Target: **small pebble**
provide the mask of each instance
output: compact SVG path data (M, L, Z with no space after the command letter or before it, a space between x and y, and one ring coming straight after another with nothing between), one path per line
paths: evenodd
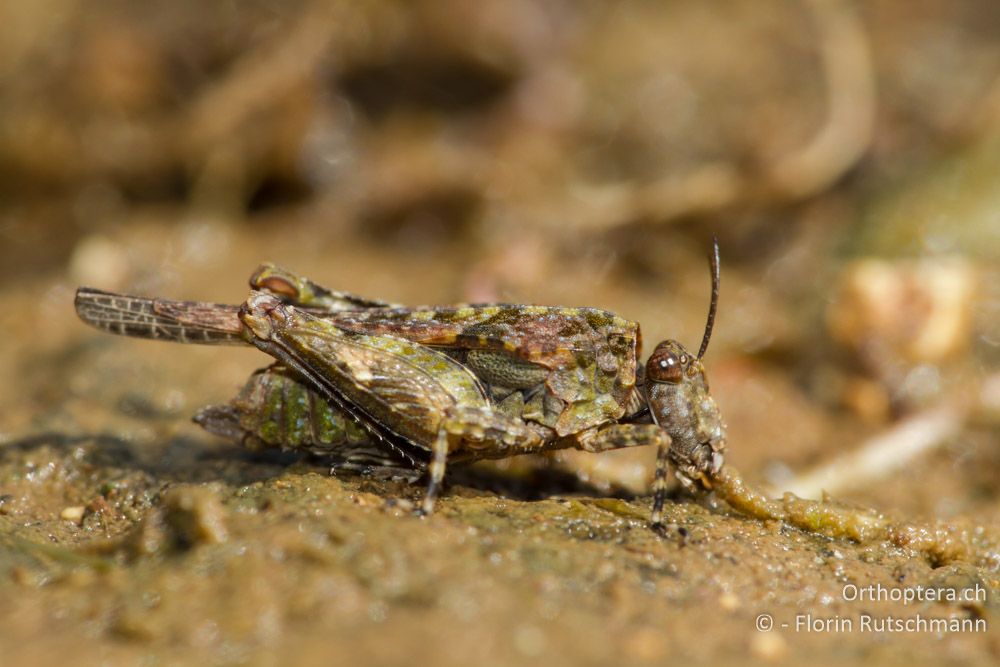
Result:
M85 511L85 506L71 506L63 509L59 515L62 520L79 523L82 519Z
M225 512L215 493L209 488L190 486L179 486L164 493L163 502L165 521L179 544L188 547L203 544L222 544L229 538L225 523Z

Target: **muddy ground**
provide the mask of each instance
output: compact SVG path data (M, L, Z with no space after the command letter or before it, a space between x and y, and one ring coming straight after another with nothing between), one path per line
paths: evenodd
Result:
M711 10L670 3L611 12L498 2L470 14L459 4L360 3L348 15L339 3L248 3L236 12L169 5L138 15L113 2L91 13L69 0L22 12L1 56L0 135L0 326L0 664L430 664L997 664L1000 653L1000 521L1000 312L998 227L1000 19L991 3L817 3L775 3L772 15L739 1ZM723 247L722 297L706 371L729 428L727 459L754 484L780 495L825 466L889 439L883 453L830 482L837 501L909 522L961 527L988 546L967 558L943 559L878 540L858 544L740 515L714 496L672 491L665 536L648 529L653 453L564 454L455 469L432 518L413 515L423 486L343 474L295 453L256 455L201 431L189 418L200 406L227 401L266 358L256 350L173 345L104 335L78 322L71 306L76 286L233 303L246 298L246 279L260 261L275 261L337 288L408 304L503 301L603 307L642 323L645 353L668 336L697 347L708 303L707 247L715 234ZM835 64L847 109L872 108L871 127L849 111L817 154L799 150L836 109L820 82ZM880 586L899 595L926 587L962 600L865 600L859 592ZM945 425L930 438L902 427L931 415ZM943 631L915 628L918 617L958 624ZM813 42L835 41L826 62Z
M743 518L721 503L676 492L666 512L675 529L663 538L648 530L649 497L630 489L648 484L652 452L609 454L572 460L457 472L432 518L411 515L421 487L348 476L332 477L322 464L292 457L260 459L200 431L187 417L201 405L228 399L252 369L267 362L259 352L234 348L195 348L106 336L78 324L71 309L73 277L4 294L10 336L3 353L5 385L1 520L3 527L2 646L6 664L53 664L69 653L97 662L319 663L338 655L346 661L379 664L411 660L457 664L483 659L503 665L538 659L557 664L650 663L797 659L805 654L826 663L996 660L998 569L957 562L940 568L905 550L814 536L783 525ZM865 427L842 433L840 424L849 421L796 403L783 381L724 351L722 344L710 362L715 392L730 424L730 461L755 479L787 449L791 461L827 457L840 440L856 445ZM980 433L926 457L899 475L846 498L911 518L941 516L996 528L998 456L995 437ZM248 242L222 227L214 230L220 250L164 287L172 295L235 301L243 291L239 268L253 265L260 252L279 259L296 249L285 228ZM920 633L807 632L793 629L803 616L859 620L861 615L985 619L990 632ZM379 251L358 243L302 262L314 275L370 293L408 301L418 297L401 290L385 294L352 268L357 261L380 263ZM937 586L990 591L987 602L864 603L845 599L844 586ZM182 248L186 232L152 224L115 238L115 248L128 248L126 263L164 262L163 248ZM605 285L601 300L648 314L640 295ZM760 613L771 614L777 627L766 634L754 629ZM593 302L592 294L560 295L555 302ZM442 276L439 294L449 295L450 277ZM391 262L391 271L407 272L404 262Z

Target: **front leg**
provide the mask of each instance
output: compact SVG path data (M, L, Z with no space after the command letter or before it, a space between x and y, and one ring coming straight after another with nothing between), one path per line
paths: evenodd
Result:
M672 439L666 432L656 424L612 424L587 430L574 436L574 446L578 449L589 452L601 452L629 447L655 445L657 449L657 455L653 486L653 506L651 518L651 525L654 530L663 530L662 512L667 490L667 472L670 461L669 455Z

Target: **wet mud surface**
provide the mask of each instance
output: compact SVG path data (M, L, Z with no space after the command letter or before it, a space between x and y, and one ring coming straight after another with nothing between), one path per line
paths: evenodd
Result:
M781 662L808 658L818 664L954 662L988 664L996 661L1000 563L937 565L908 549L827 539L783 524L745 518L710 496L695 498L677 491L665 510L670 529L661 537L647 528L652 452L521 460L453 473L433 518L413 516L423 485L330 474L323 463L286 454L262 459L200 431L188 418L201 405L227 399L265 358L254 350L181 346L102 335L75 321L71 305L74 274L2 295L12 343L3 347L4 393L0 512L0 645L7 664L54 664L70 653L89 665L104 661L280 664L326 662L333 654L348 662L461 664L485 659L492 663L609 664ZM769 462L783 459L792 467L820 458L841 438L860 439L868 427L828 415L803 402L780 378L727 354L724 342L708 364L715 392L730 425L730 461L758 481ZM907 518L959 519L988 529L998 524L996 443L981 432L959 454L946 448L917 463L911 473L844 497ZM287 233L245 241L215 227L227 260L194 262L155 288L172 296L237 301L258 252L280 261ZM406 291L377 293L379 277L346 276L365 245L361 242L343 256L305 257L303 270L331 284L392 299L415 301ZM924 587L983 590L983 599L958 602L857 601L845 593L845 586ZM986 632L861 632L860 616L946 618L985 623ZM150 248L119 259L126 267L164 261L165 248L184 246L184 231L153 226L125 232L120 248ZM605 284L598 300L630 307L646 296ZM800 624L850 618L853 632L807 631ZM449 299L446 275L422 300ZM651 304L632 315L658 326ZM769 633L755 629L764 613L776 624ZM568 292L538 300L580 301ZM696 331L700 308L691 308L691 329Z
M0 665L399 665L999 664L1000 658L1000 157L1000 5L989 0L829 1L686 3L552 3L517 0L407 2L315 0L167 3L41 1L0 4ZM184 346L111 336L85 327L72 311L78 285L148 296L236 303L246 299L248 275L263 261L274 262L335 288L406 305L503 302L604 308L641 323L645 356L667 337L695 350L704 330L710 288L705 256L714 236L722 248L719 313L704 367L729 431L726 461L756 487L836 499L829 507L868 509L891 526L937 526L976 545L974 554L923 543L919 529L861 543L801 530L788 521L747 518L714 495L672 491L662 536L648 529L654 452L561 453L451 470L433 517L414 516L424 485L329 473L323 462L288 454L257 456L200 430L190 419L201 407L226 402L268 358L253 349ZM922 588L966 599L871 600L872 589L912 595ZM797 524L828 530L829 516L805 512Z

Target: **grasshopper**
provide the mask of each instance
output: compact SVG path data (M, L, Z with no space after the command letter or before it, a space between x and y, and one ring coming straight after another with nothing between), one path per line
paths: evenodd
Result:
M722 466L726 430L709 391L702 362L713 329L719 290L718 244L711 255L712 297L702 345L696 357L672 339L658 344L642 372L637 372L640 338L638 324L598 309L493 304L409 309L332 290L266 264L251 276L252 295L241 307L124 296L81 287L75 303L82 320L116 334L211 344L250 343L279 360L279 365L254 375L234 403L202 411L195 419L209 430L243 441L344 454L348 463L381 469L427 471L429 479L422 510L431 512L447 464L569 447L595 452L641 445L658 446L652 524L660 526L669 462L675 463L679 478L687 487L707 486ZM369 443L349 439L343 424L355 424L365 430Z

